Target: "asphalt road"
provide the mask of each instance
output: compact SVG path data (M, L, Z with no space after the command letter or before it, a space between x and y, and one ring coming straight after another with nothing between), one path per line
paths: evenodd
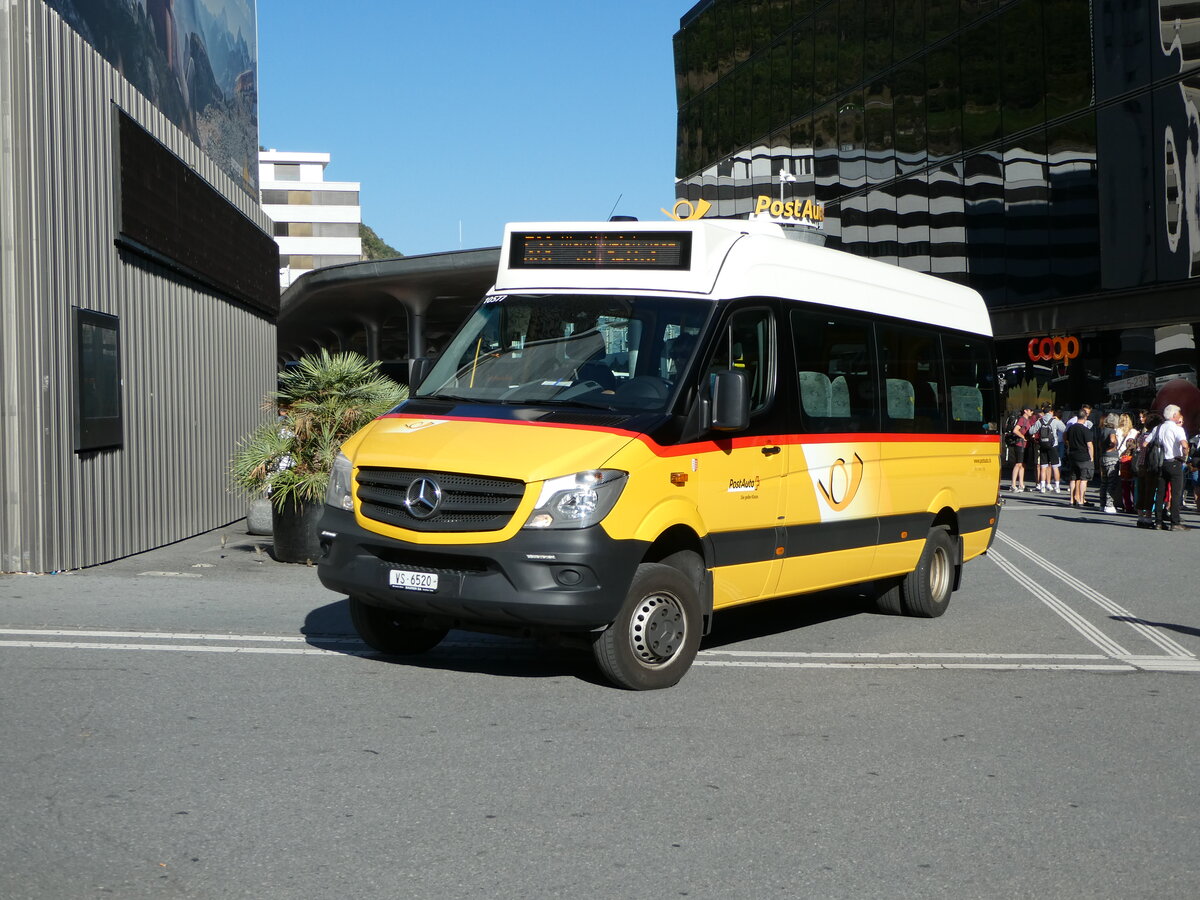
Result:
M311 568L278 564L238 526L77 574L0 577L0 891L4 898L464 897L1189 898L1200 895L1200 597L1197 590L1200 531L1168 534L1135 529L1132 518L1069 509L1066 498L1024 495L1008 503L990 556L971 563L945 617L915 620L875 615L853 591L721 613L693 671L673 690L647 693L616 691L596 676L588 657L517 641L457 633L417 665L383 661L353 639L343 599L322 589Z

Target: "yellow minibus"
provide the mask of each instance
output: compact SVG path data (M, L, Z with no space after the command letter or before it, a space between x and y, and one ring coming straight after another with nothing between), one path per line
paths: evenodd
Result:
M534 224L507 226L496 283L402 404L346 441L334 467L321 528L320 580L348 597L352 621L365 643L384 654L417 654L437 646L450 629L582 639L609 680L630 689L668 688L687 673L718 609L866 583L883 612L928 617L942 615L967 561L986 552L994 536L999 510L999 453L995 367L987 309L978 293L955 283L792 239L776 224L734 220Z

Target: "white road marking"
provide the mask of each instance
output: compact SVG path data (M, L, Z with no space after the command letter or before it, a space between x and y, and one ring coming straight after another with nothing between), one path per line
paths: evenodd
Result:
M700 651L695 666L774 669L848 669L1133 672L1138 670L1200 673L1200 660L1153 656L1125 656L1116 658L1103 654L905 652L767 651L717 649ZM129 632L76 629L0 629L0 635L28 640L0 640L0 648L138 652L174 652L341 657L375 657L380 655L352 636L240 635L175 632ZM475 656L538 659L543 652L528 645L469 640L449 640L428 654L432 658L447 659L468 650ZM60 640L64 637L87 637L93 640ZM133 642L129 639L157 642L151 643Z
M1059 616L1090 642L1096 645L1109 657L1118 658L1129 656L1129 651L1111 639L1098 628L1064 602L1037 583L1028 579L1020 570L993 549L987 556L1005 573Z
M1083 596L1095 603L1107 612L1115 619L1131 627L1141 635L1164 650L1169 656L1194 659L1196 656L1172 638L1164 634L1111 599L1099 593L1081 581L1071 573L1055 565L1009 536L998 531L997 539L1007 544L1043 569L1059 578Z

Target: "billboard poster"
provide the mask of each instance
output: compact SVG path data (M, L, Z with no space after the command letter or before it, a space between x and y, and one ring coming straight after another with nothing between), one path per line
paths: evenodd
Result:
M63 19L241 186L257 200L257 42L254 0L45 0Z

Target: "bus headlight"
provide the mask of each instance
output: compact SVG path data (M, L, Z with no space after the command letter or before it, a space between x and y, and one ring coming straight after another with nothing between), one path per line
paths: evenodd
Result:
M579 529L597 524L611 511L626 484L628 473L616 470L591 470L544 481L536 506L523 527L545 529Z
M349 459L343 454L339 452L335 459L331 472L325 500L326 504L341 510L353 511L353 503L352 465Z

